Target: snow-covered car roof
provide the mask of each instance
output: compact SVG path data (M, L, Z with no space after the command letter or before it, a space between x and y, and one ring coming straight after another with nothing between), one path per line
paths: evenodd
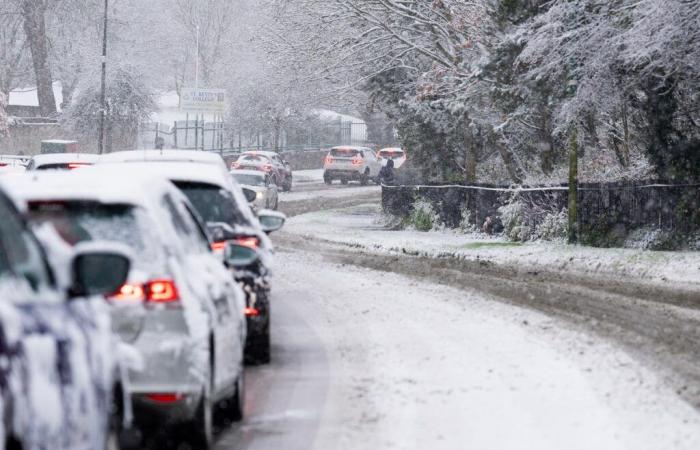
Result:
M257 155L264 156L269 158L275 156L280 156L279 153L271 151L258 151L252 150L254 151L248 151L241 153L240 157L250 155Z
M337 147L333 147L329 150L353 150L368 151L372 151L372 149L367 147L357 146L335 146Z
M106 163L129 162L152 162L156 161L165 162L184 162L205 164L220 165L225 167L225 163L219 154L204 151L184 150L133 150L129 151L121 151L108 154L102 156L101 161Z
M125 204L147 207L151 199L165 192L179 192L174 186L165 179L143 172L130 172L127 180L122 174L96 168L90 168L69 173L48 171L30 172L14 176L9 179L0 179L0 187L6 191L15 202L20 210L25 211L27 202L42 200L83 200L94 201L106 204Z
M158 160L146 160L112 164L108 162L102 161L98 166L103 168L110 167L112 171L126 175L132 171L148 172L160 177L174 181L204 183L215 185L224 188L229 189L232 183L231 177L228 175L228 171L218 165L208 164L201 164L189 162L175 162L171 161L155 162Z
M35 155L32 159L34 168L45 165L70 163L73 162L78 163L95 164L100 159L100 155L89 153L53 153L51 154L47 154Z
M401 148L397 147L389 147L387 148L383 148L380 150L378 151L383 152L403 152L405 151Z
M118 163L113 163L103 160L94 167L108 169L113 173L119 173L126 178L130 177L132 172L141 172L164 178L176 182L204 183L213 185L232 192L236 203L241 206L241 210L251 224L258 230L260 229L259 221L251 209L239 184L230 175L223 162L215 164L200 164L189 162L179 162L161 161L157 159Z

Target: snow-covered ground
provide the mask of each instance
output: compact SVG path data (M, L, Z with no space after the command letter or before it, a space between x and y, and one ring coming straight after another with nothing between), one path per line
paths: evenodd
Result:
M340 184L336 181L334 185L326 187L323 183L323 169L307 170L294 171L294 191L287 193L280 192L280 202L292 202L316 199L344 198L375 193L379 195L381 191L380 187L373 184L366 186L361 186L357 183L351 183L345 186Z
M222 439L217 448L269 449L501 449L700 449L700 420L698 414L658 378L612 344L570 329L563 322L532 311L498 302L481 293L459 290L407 277L333 262L325 256L281 245L274 297L273 364L251 371L247 421ZM293 234L315 221L308 217L292 218Z
M526 266L533 269L542 268L551 270L623 277L632 277L642 280L663 283L679 283L697 286L700 282L700 252L660 252L626 249L605 249L540 242L517 244L479 234L466 235L450 231L422 232L410 230L391 231L385 228L379 207L376 203L338 210L315 212L292 218L286 226L286 231L353 246L365 251L410 253L431 256L450 256L516 266Z

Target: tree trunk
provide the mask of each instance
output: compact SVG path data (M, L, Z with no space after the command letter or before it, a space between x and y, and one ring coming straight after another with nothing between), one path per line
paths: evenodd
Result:
M40 112L43 117L47 117L53 115L57 112L55 99L52 84L52 77L49 62L48 48L44 16L46 8L45 1L39 0L24 0L22 4L22 12L24 23L24 28L31 52L37 87L37 92Z
M497 137L494 132L490 137L490 141L495 145L499 153L509 175L512 180L515 184L521 184L523 180L521 172L514 160L511 152Z
M578 222L577 218L578 208L578 139L577 130L573 131L569 146L569 169L568 214L568 242L571 244L578 242Z
M476 155L475 140L468 126L463 139L465 164L464 169L465 170L464 177L465 184L475 184L477 179L476 172L477 160Z

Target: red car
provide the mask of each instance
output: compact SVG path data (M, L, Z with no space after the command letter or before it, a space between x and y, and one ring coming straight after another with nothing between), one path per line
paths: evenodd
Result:
M290 164L282 159L278 153L266 151L252 151L242 153L237 160L231 164L231 170L254 170L263 171L270 174L271 181L282 189L283 192L291 191L293 179L292 170Z

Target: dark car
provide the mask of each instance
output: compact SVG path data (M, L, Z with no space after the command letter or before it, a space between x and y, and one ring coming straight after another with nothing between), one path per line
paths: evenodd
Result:
M293 176L291 167L289 163L281 158L277 152L262 151L243 152L230 168L233 170L253 170L265 172L269 174L273 182L285 192L291 191L293 182Z
M119 415L121 384L116 351L104 295L113 293L125 282L130 266L129 258L113 247L96 243L76 248L65 267L51 267L44 249L4 192L0 191L0 362L0 401L3 411L2 421L4 448L85 449L104 448L115 435L120 423L109 419L111 414ZM65 280L66 286L59 287L58 280Z

